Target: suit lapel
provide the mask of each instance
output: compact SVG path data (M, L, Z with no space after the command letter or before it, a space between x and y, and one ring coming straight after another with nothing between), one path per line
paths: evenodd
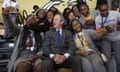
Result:
M66 33L63 29L62 34L62 41L64 47L65 37Z
M54 34L52 34L54 37L55 41L57 45L58 46L59 46L57 36L56 30L53 31ZM64 47L65 37L66 33L63 29L62 31L62 43L64 44L62 44Z
M56 30L53 30L53 33L51 33L53 36L53 40L54 38L53 42L54 40L57 45L58 46L59 46L57 36Z

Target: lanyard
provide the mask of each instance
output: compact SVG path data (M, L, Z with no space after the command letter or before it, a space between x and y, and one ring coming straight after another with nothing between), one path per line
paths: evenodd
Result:
M84 47L83 40L82 41L79 35L77 35L80 42L82 46L83 47Z
M108 16L104 18L106 19L103 21L103 15L101 18L101 28L103 28L105 23L107 22L107 20Z

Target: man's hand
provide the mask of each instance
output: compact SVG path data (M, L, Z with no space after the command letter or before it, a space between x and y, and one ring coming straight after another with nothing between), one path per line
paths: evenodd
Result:
M87 20L85 24L87 25L94 24L94 21L92 19L88 19L90 20Z
M120 25L117 25L117 31L120 31Z
M89 53L85 50L78 50L80 51L76 51L76 54L84 56L88 56Z
M103 36L106 32L107 34L107 30L104 28L100 28L102 29L97 30L98 36L102 37L100 36Z
M39 58L39 56L37 55L33 55L29 57L25 60L32 62L33 62Z
M96 30L98 34L98 36L102 37L100 36L102 36L112 29L113 28L109 25L108 25L103 28L99 28L101 27L96 28Z
M64 62L66 59L67 58L63 55L56 54L53 59L54 59L54 60L56 64L60 64Z
M109 25L108 25L104 27L106 28L105 29L108 31L112 29L113 28Z

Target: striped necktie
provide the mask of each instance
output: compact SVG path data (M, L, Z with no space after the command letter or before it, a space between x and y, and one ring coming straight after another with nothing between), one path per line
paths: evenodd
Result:
M62 48L63 44L62 43L62 37L60 33L60 30L57 30L56 33L57 33L57 37L59 46L59 48Z
M88 48L88 44L86 39L84 35L85 34L80 34L82 35L77 35L78 38L80 42L82 48Z

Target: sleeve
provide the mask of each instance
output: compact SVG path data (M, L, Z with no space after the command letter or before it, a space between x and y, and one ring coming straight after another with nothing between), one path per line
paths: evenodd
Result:
M99 20L99 16L97 16L95 20L96 27L96 31L100 29L101 28Z
M99 11L97 10L92 10L91 12L93 16L94 21L99 14Z
M4 2L3 1L2 8L6 8L6 3Z
M16 9L19 9L19 5L20 4L16 3Z
M75 43L71 32L68 32L67 36L68 34L67 39L68 37L68 43L69 47L68 45L69 48L67 52L65 52L70 54L70 55L74 54L75 48Z
M87 32L92 40L96 40L100 39L96 31L94 30L89 30L91 29L87 30Z
M50 35L49 30L47 33L46 31L45 37L43 41L43 55L48 56L48 58L50 53L51 55L50 50L50 46L49 48L50 44L50 40L49 35Z
M119 32L120 28L120 13L118 11L117 14L118 12L117 17L117 29Z
M85 24L85 20L84 16L81 15L79 19L79 20L81 23L83 27Z

